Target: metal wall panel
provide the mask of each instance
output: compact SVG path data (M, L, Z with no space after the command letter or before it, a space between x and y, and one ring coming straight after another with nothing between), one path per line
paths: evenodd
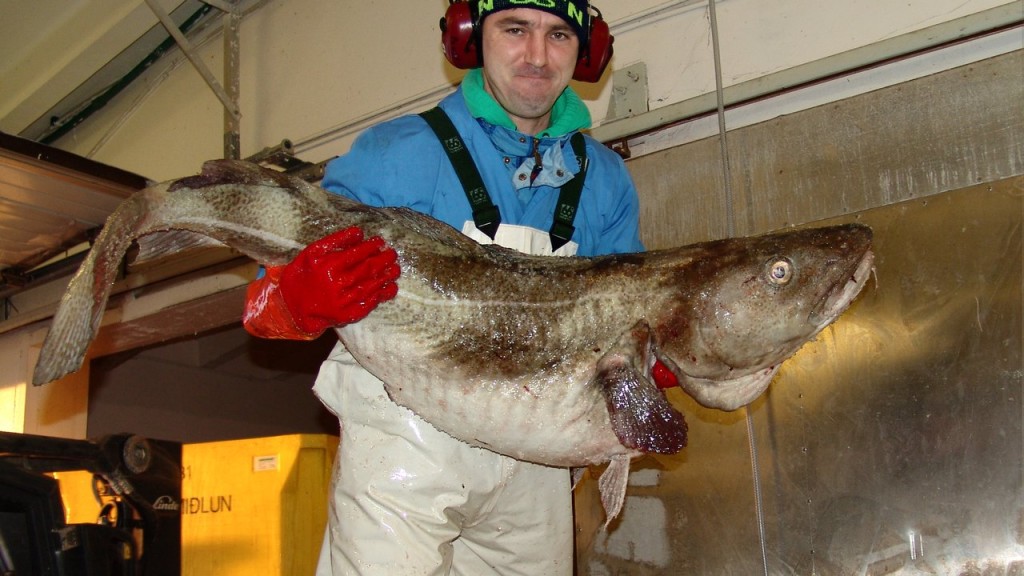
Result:
M844 316L785 364L766 395L751 405L763 498L765 546L770 574L831 575L932 574L1024 574L1024 538L1022 308L1022 215L1024 211L1024 180L1017 178L866 211L837 221L859 220L875 229L876 278ZM676 457L648 457L634 465L634 479L621 521L595 533L604 516L590 486L584 486L578 499L581 575L656 574L746 575L763 573L760 533L744 414L703 409L676 393L670 399L684 410L690 424L690 446Z
M728 413L702 408L676 390L670 396L690 423L690 446L675 457L647 457L635 463L624 514L606 529L593 482L585 481L577 491L578 574L590 576L676 574L715 575L787 575L1024 574L1024 413L1022 222L1024 218L1024 125L1022 52L730 133L739 229L761 231L789 224L858 221L874 227L877 277L848 312L786 364L767 393L749 407L761 498L758 506L745 411ZM723 205L717 194L717 144L699 142L631 162L645 206L645 233L649 246L681 244L724 235Z
M730 132L728 136L736 232L744 235L827 218L1024 174L1024 49L966 66ZM712 138L638 158L627 163L641 194L643 237L649 249L674 246L727 236L719 139Z

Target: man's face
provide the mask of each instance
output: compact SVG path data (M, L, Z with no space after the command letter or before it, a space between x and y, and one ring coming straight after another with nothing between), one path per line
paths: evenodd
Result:
M519 8L500 11L490 15L483 21L482 46L484 58L483 75L485 88L507 112L520 131L533 135L548 127L551 107L572 78L578 55L579 39L566 21L556 15L535 9Z

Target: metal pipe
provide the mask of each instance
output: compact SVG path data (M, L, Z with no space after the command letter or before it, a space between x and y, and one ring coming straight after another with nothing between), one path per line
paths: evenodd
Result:
M191 44L184 35L179 31L166 11L158 4L157 0L145 0L151 11L155 14L186 56L216 95L221 101L226 110L234 117L240 118L241 114L236 103L232 101L228 95L210 71L196 54Z
M205 4L212 6L230 15L239 15L237 8L233 3L237 0L200 0Z
M231 5L224 7L216 6L225 11L223 27L224 57L224 74L227 98L237 106L240 93L240 31L241 13ZM229 159L237 159L241 158L240 145L240 120L239 115L232 113L225 107L224 116L224 158Z
M268 162L273 163L274 160L283 156L293 156L294 149L292 142L288 139L283 139L278 145L267 147L260 151L246 158L247 161L254 163Z
M719 34L715 0L708 0L716 86L716 95L720 150L723 178L727 231L729 237L736 236L735 213L728 146L725 112L725 103ZM752 414L749 407L744 408L755 503L755 513L764 575L768 576L767 552L758 450Z

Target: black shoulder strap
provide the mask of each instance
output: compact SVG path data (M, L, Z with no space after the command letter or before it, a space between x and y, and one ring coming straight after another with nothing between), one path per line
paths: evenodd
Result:
M438 106L420 114L439 138L460 181L471 207L476 227L493 240L501 221L499 208L493 204L475 164L455 126L445 112ZM576 133L570 141L580 166L578 173L561 188L552 226L549 233L553 253L570 241L575 230L573 224L579 204L588 166L585 142L582 133Z
M552 226L549 233L553 253L570 241L575 230L573 224L579 204L588 166L585 142L582 134L578 132L571 138L571 145L581 168L574 177L561 188Z
M463 187L471 207L476 227L493 240L501 221L499 209L493 204L475 164L456 128L447 115L439 106L420 114L439 138Z

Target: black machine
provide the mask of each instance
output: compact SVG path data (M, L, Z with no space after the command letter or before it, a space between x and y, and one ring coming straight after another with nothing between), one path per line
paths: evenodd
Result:
M181 445L127 434L106 437L95 442L0 432L0 576L159 576L180 574L180 551ZM83 470L93 473L93 489L102 507L95 524L67 524L58 482L47 473Z

